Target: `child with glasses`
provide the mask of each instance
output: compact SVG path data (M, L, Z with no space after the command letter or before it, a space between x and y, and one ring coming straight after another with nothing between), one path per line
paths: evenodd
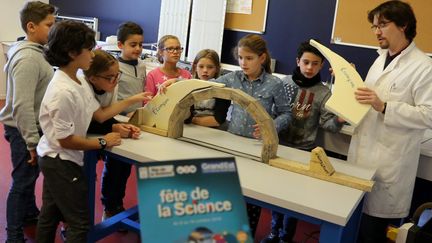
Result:
M172 35L164 35L158 42L158 50L157 54L158 60L162 65L159 67L149 72L147 77L146 84L146 91L151 92L152 95L156 95L158 91L160 85L166 81L172 79L189 79L192 77L189 71L177 67L177 64L180 59L183 49L178 38Z
M110 54L102 50L95 50L93 61L89 69L84 71L85 78L92 88L96 98L102 107L108 106L117 102L118 81L121 77L122 73L119 69L119 62ZM123 200L125 193L127 181L131 171L131 165L126 163L121 162L112 157L107 156L104 160L105 162L102 178L101 193L101 199L104 209L102 221L124 210L123 204ZM104 134L111 132L118 132L122 138L132 138L137 139L140 134L140 129L130 124L123 124L112 118L102 123L93 120L90 125L87 133ZM137 103L144 100L139 97L146 97L150 99L149 93L140 93L135 95L118 102L118 103L127 102L134 99Z
M120 71L122 72L121 78L118 81L118 100L123 100L133 95L135 95L144 91L146 76L146 69L143 60L140 58L142 54L142 46L144 39L142 28L137 24L133 22L123 22L119 27L117 31L118 47L121 51L119 58ZM129 107L122 112L122 114L130 116L138 108L143 105L138 103Z
M117 101L118 89L118 82L122 76L122 73L119 69L119 62L114 56L102 50L93 50L94 56L93 61L89 69L84 71L85 78L91 86L96 98L102 107L106 107L112 104L128 102L132 100L138 103L144 99L151 99L150 93L142 92L129 97L121 101ZM124 124L120 123L113 118L112 118L103 123L99 123L96 121L92 121L89 130L90 133L104 134L112 131L119 132L123 138L129 137L136 138L140 135L140 129L130 124Z
M42 137L37 147L37 152L39 156L38 163L44 176L43 189L43 202L37 228L36 242L54 242L57 226L61 219L68 223L67 234L67 242L86 242L90 224L88 198L88 186L83 168L83 150L91 150L120 145L121 139L119 133L111 133L99 138L86 138L88 127L92 119L103 122L130 105L134 100L127 101L111 105L107 107L101 107L95 98L88 82L77 74L78 69L87 70L90 66L94 55L91 50L95 45L95 33L84 24L72 21L63 21L54 25L50 31L48 38L48 48L45 52L45 57L51 65L60 67L55 73L44 95L40 108L39 120L44 135Z

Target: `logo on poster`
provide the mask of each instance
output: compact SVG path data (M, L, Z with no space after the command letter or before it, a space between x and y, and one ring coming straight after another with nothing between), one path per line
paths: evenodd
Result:
M186 165L182 166L177 166L176 169L177 174L193 174L197 172L197 167L194 165Z

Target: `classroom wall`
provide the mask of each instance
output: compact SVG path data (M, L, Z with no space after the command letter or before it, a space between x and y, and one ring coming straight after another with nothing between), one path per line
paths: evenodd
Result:
M113 0L76 0L72 1L68 0L50 0L50 3L58 7L60 15L71 15L91 17L97 17L99 20L100 39L104 41L107 36L116 35L116 30L119 24L125 21L133 21L141 25L144 31L144 42L147 43L157 42L158 29L159 25L159 16L161 4L161 0L125 0L121 1Z
M272 57L277 59L276 72L288 74L295 68L296 48L300 42L312 38L316 38L349 61L355 63L360 75L364 78L369 67L377 55L375 50L330 44L336 0L269 0L266 30L263 36L267 41ZM146 43L157 42L160 6L161 0L125 0L121 1L109 0L76 0L72 1L64 0L50 0L51 3L59 7L61 15L74 15L98 17L102 41L106 36L115 34L117 25L124 21L129 20L139 23L144 29ZM222 58L222 63L237 64L232 55L232 50L239 39L248 33L225 30L224 35ZM323 80L329 78L328 73L325 69L322 73ZM365 12L365 21L367 21ZM355 31L355 25L352 30Z

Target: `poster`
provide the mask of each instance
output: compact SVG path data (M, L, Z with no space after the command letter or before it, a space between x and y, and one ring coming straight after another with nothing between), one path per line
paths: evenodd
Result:
M253 242L250 231L245 206L245 202L242 194L234 158L213 158L211 159L197 159L149 163L137 166L139 215L141 230L141 241L147 243L157 242L188 243L232 243L236 242L247 243Z
M228 13L247 14L252 14L252 0L227 0L227 8L226 12Z

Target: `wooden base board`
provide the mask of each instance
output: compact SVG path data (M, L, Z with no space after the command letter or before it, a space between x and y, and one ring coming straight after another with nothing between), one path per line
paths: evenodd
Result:
M367 180L344 174L339 172L334 172L331 176L326 174L313 171L310 170L309 165L294 161L292 161L282 158L276 158L269 161L269 165L279 168L287 170L312 177L323 180L346 186L369 192L371 191L374 183L375 182Z

